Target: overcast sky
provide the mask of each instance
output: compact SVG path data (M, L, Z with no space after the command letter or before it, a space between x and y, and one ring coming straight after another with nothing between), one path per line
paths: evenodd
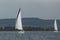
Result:
M16 18L17 12L19 8L21 8L22 14L22 18L31 17L35 17L45 19L60 19L60 0L0 0L0 19L11 18Z

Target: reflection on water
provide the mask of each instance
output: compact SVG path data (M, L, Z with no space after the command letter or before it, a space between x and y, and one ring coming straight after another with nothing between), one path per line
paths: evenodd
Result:
M17 31L12 32L14 31L11 32L11 31L6 32L4 31L5 32L1 31L0 34L0 40L60 40L60 32L46 32L34 31L24 31L26 32L22 34L17 32Z

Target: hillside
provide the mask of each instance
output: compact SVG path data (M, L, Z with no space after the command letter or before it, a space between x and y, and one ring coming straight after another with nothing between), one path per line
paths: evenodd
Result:
M47 29L48 31L48 29L52 30L54 26L54 20L45 20L37 18L22 18L22 22L24 30L25 29L29 29L30 30L31 29L32 31L32 27L35 31L35 29L37 30L41 30L45 29L43 30ZM15 25L16 19L0 19L0 28L10 28L11 30L11 26L13 28L15 28ZM60 20L57 20L57 23L60 30Z

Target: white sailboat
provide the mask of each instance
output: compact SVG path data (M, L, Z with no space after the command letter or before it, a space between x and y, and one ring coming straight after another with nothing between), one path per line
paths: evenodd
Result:
M54 32L58 32L58 29L56 20L55 18L54 25Z
M15 28L16 29L21 31L18 31L18 33L24 33L22 26L22 22L21 15L21 9L19 9L17 16Z

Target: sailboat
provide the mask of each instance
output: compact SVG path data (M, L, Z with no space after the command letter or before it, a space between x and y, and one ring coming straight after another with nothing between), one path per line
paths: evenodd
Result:
M18 12L16 22L15 29L18 30L18 33L24 33L22 25L21 13L21 7Z
M55 18L54 25L54 32L58 32L58 29L56 20Z

